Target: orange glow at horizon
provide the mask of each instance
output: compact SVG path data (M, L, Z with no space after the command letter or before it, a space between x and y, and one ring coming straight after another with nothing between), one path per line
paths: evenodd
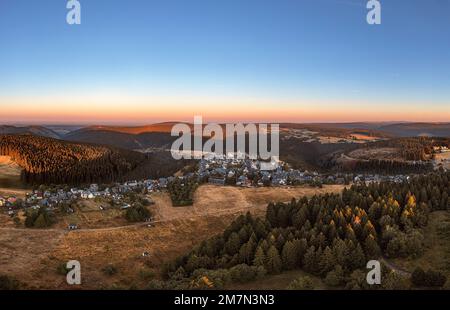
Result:
M430 111L426 109L427 105L416 104L412 105L385 103L375 105L356 102L325 102L310 100L281 100L250 98L218 98L198 97L139 96L108 95L93 95L80 97L72 96L34 97L14 97L10 98L0 97L0 123L49 123L96 124L120 123L127 124L146 124L165 121L185 121L192 122L194 115L202 115L205 122L345 122L368 121L405 121L428 122L450 122L450 112L446 105Z

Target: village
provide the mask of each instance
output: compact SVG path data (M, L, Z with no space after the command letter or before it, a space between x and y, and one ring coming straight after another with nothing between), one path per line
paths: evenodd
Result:
M126 198L130 192L148 194L166 190L169 183L176 179L180 180L182 185L188 180L202 184L206 183L221 186L256 187L270 186L274 187L285 186L307 185L320 187L324 184L351 184L364 183L368 184L374 182L389 181L398 183L409 179L407 175L395 175L391 176L379 175L345 174L341 173L329 174L321 174L315 171L302 171L290 168L287 164L281 162L275 170L269 171L261 170L261 162L257 160L229 158L211 158L199 160L197 171L177 176L172 176L165 178L129 181L107 185L91 184L83 188L60 186L40 186L25 195L24 199L14 196L0 196L0 208L10 216L14 216L19 209L38 209L44 207L51 211L63 205L66 213L71 213L75 212L70 206L80 200L88 200L102 198L106 198L124 211L132 206Z

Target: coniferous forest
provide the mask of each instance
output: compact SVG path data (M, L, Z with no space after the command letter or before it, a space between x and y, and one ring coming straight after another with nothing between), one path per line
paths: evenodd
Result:
M301 269L315 276L321 277L328 286L333 286L358 289L367 288L364 269L369 260L385 258L390 259L398 257L419 257L424 249L424 237L422 229L427 225L429 213L439 210L446 210L450 208L450 172L440 172L414 178L408 182L399 184L387 182L367 185L354 185L348 189L344 189L341 195L327 194L294 200L289 203L272 203L268 205L265 218L255 217L249 214L240 216L221 234L205 241L188 253L167 265L165 275L168 280L163 282L154 281L149 285L154 288L183 288L202 287L205 277L216 287L222 287L230 282L243 282L250 281L267 274L277 274L286 270ZM387 273L387 278L383 282L384 288L401 288L402 282L396 273ZM438 274L437 278L442 282L442 275Z
M172 159L169 153L146 154L107 146L70 142L32 135L0 135L0 155L10 156L17 164L23 168L22 179L25 183L34 184L69 184L102 183L124 181L134 179L154 178L169 175L182 168L187 163L183 161L176 161Z

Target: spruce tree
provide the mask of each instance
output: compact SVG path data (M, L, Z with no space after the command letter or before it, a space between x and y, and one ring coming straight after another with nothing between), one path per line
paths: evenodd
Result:
M266 262L266 256L262 247L260 246L259 246L256 251L255 256L253 261L253 265L258 267L260 266L264 267Z
M297 259L293 242L289 241L287 241L283 247L282 252L282 257L283 269L290 270L290 269L294 269L296 266Z
M267 269L268 273L275 274L280 273L282 268L282 262L278 251L276 247L275 246L271 246L267 254L266 271Z

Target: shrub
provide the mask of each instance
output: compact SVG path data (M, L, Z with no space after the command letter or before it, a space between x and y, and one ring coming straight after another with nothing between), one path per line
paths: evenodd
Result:
M356 270L351 273L351 274L347 280L347 282L345 288L349 290L356 290L369 289L370 287L367 283L366 277L366 273L360 270Z
M422 268L418 267L417 267L412 274L411 279L412 284L417 287L443 287L445 284L447 280L446 276L440 272L432 270L431 269L425 272Z
M102 272L106 275L110 276L115 275L118 271L116 267L112 265L109 265L105 266L102 270Z
M18 216L14 216L13 221L16 226L20 226L21 225L21 221L19 217Z
M15 279L7 275L0 275L0 290L17 290L19 287L20 286L18 281Z
M198 181L194 178L187 179L181 180L183 179L176 178L168 184L167 188L169 192L172 202L173 206L189 206L193 204L193 197L194 193L198 187Z
M221 289L225 287L224 286L232 281L231 276L229 270L225 269L211 270L202 269L198 269L193 272L192 277L197 280L193 282L195 282L199 283L200 281L206 277L211 284L212 282L213 287L217 289Z
M243 283L251 281L256 279L265 275L265 271L264 267L249 266L245 264L241 264L233 267L229 270L231 277L232 281L239 282Z
M416 286L422 286L425 284L426 280L425 281L426 277L425 271L422 268L418 267L412 272L411 279L413 285Z
M26 215L25 224L26 227L43 228L49 227L55 223L55 219L53 214L49 212L48 212L46 208L43 207L37 210L32 210L30 209L26 211Z
M405 290L409 289L408 280L404 277L403 277L396 272L389 272L382 276L382 281L381 285L383 289L388 290Z
M66 263L61 263L57 266L56 271L57 273L61 275L67 275L67 273L71 270L66 267Z
M126 210L125 217L129 222L141 222L146 220L150 218L151 214L149 210L145 207L139 204L136 204L136 205Z
M310 277L306 276L302 277L301 277L293 281L288 285L287 289L292 290L313 290L314 288L313 282L312 281Z
M332 271L328 272L324 281L327 285L334 287L341 286L344 282L345 278L344 277L344 272L341 266L339 265L337 265Z
M154 278L155 274L152 270L145 269L141 269L139 272L139 275L141 279L146 280L150 280Z
M152 290L162 290L166 288L165 282L163 281L154 279L154 280L149 281L148 286L147 284L147 289Z

